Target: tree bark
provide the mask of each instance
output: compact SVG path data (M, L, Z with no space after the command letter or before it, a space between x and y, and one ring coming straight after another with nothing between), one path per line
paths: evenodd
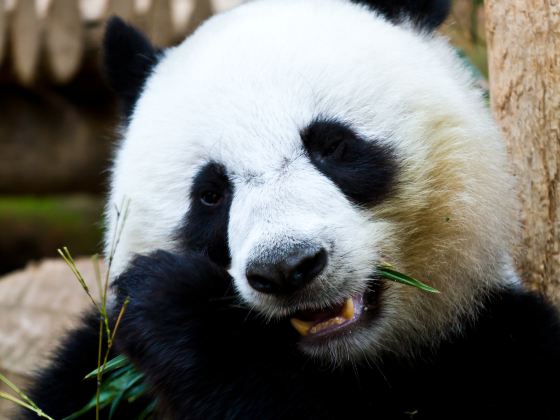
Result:
M495 117L502 129L508 146L513 172L517 179L518 193L521 203L521 213L520 217L522 228L520 248L516 254L516 263L520 274L527 285L546 294L560 305L560 193L559 189L560 169L560 0L486 0L485 5L489 63L491 107Z

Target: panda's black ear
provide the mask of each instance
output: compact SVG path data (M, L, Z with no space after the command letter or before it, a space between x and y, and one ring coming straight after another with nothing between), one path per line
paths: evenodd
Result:
M159 59L160 51L154 47L151 43L141 32L118 17L113 17L108 20L103 41L103 53L105 74L110 85L121 99L125 116L130 117L135 104L141 92L145 82Z
M424 30L432 31L442 24L449 14L451 5L451 0L351 0L357 3L364 4L369 6L383 15L389 20L393 22L398 23L405 21L410 21L418 27Z

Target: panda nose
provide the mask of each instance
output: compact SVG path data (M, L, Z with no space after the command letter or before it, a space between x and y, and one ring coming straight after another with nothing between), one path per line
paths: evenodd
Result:
M252 262L248 265L246 272L246 276L251 287L260 292L268 294L286 294L294 292L312 282L323 270L327 263L327 253L325 249L313 249L306 248L299 249L291 253L284 259L272 261L260 260Z

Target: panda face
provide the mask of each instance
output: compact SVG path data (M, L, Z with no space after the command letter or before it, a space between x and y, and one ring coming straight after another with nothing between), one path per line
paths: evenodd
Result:
M248 168L239 176L232 170L233 190L227 236L231 258L230 272L242 297L269 316L286 316L299 309L319 309L341 304L350 296L364 293L379 258L380 251L377 241L383 234L381 226L371 222L362 207L380 200L389 192L395 175L394 158L388 151L388 147L368 140L360 139L349 127L337 122L312 121L304 130L294 130L294 137L299 141L290 142L285 153L279 153L274 162L258 171ZM377 173L376 182L372 184L364 175Z
M183 43L159 55L139 34L131 35L142 51L133 56L150 58L144 64L135 63L134 74L147 77L140 94L132 93L127 85L121 93L129 107L129 121L115 160L108 216L110 233L117 222L112 209L126 198L131 208L114 259L113 276L123 271L134 254L163 249L179 252L186 249L198 250L229 271L242 301L264 316L291 322L302 335L299 345L304 352L336 362L389 352L410 353L421 344L433 343L460 324L459 319L473 312L481 295L499 284L510 263L506 250L510 242L512 213L511 184L504 168L504 152L501 140L467 74L444 41L416 30L412 24L395 25L366 7L343 0L259 0L210 19ZM404 272L428 282L443 293L436 296L379 279L375 266L386 261ZM109 60L124 56L112 44L110 30L106 45ZM118 82L119 72L108 74Z

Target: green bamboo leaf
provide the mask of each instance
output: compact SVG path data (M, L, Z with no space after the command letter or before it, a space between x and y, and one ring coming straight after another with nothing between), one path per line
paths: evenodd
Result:
M126 366L129 362L125 355L119 355L107 362L103 371L104 374ZM85 379L88 379L96 377L100 369L96 369L91 372L85 376Z
M95 409L97 405L97 399L95 394L92 399L80 410L64 418L63 420L73 420L78 418L82 416L91 410ZM99 406L100 410L106 407L111 401L111 393L106 391L107 390L102 390L100 394L99 402Z
M393 269L388 265L381 265L377 267L377 270L381 276L389 280L414 287L430 293L440 293L438 290L418 280L397 271Z
M141 382L130 390L127 396L127 400L129 403L133 403L135 401L139 398L145 395L147 391L147 388L145 383Z
M0 398L10 401L23 407L35 413L38 417L42 417L51 420L55 420L49 416L42 411L33 404L29 404L26 402L18 398L4 392L0 392Z
M122 401L126 391L126 389L123 389L114 399L111 403L108 420L112 420L113 417L121 401Z
M156 401L154 399L140 414L138 420L145 420L149 419L155 410L156 405Z

